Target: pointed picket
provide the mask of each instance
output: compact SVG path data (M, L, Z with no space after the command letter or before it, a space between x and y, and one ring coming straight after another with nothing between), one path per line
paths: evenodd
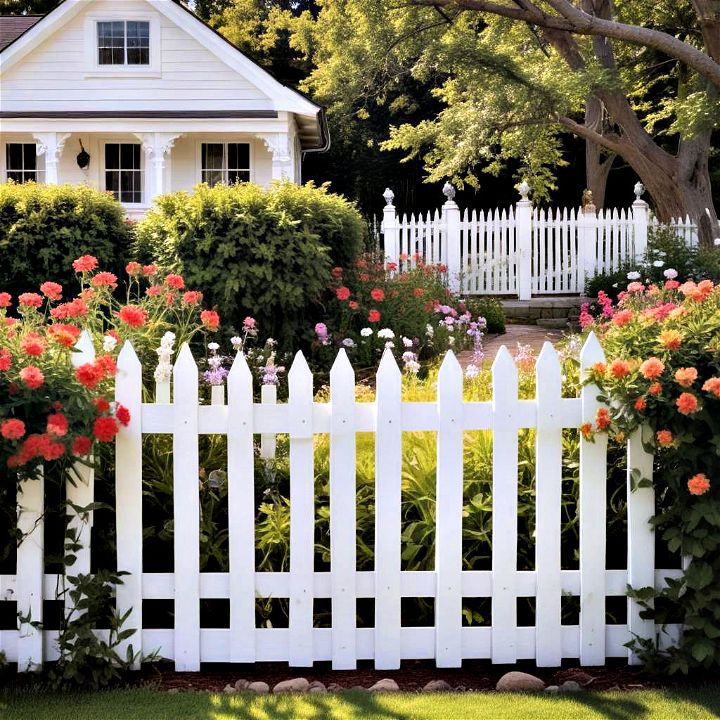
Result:
M331 429L330 434L330 531L332 622L332 669L355 669L357 660L356 641L356 476L355 379L353 370L345 350L341 348L330 372Z
M376 389L377 409L375 460L375 668L380 669L396 669L400 667L401 627L401 501L402 435L401 372L390 349L386 349L378 368Z
M438 425L437 448L435 569L436 579L435 623L436 639L436 663L438 667L460 667L462 660L462 527L463 493L463 373L460 364L452 351L447 351L439 371L438 380Z
M227 379L228 395L228 423L227 440L229 563L230 607L230 662L252 662L256 661L255 626L255 512L256 508L254 472L253 413L253 377L243 353L238 351Z
M116 550L118 571L128 573L116 589L116 604L119 617L129 612L124 629L135 629L135 634L122 641L117 649L121 657L126 657L127 650L131 645L135 653L142 651L142 638L143 616L142 612L143 592L142 574L143 570L143 528L142 505L143 492L142 435L142 367L130 341L126 341L118 355L115 385L115 400L129 409L130 422L127 427L121 426L116 439L115 484L116 508ZM133 669L139 669L139 661L135 661Z
M579 536L580 562L580 661L582 665L603 665L605 661L606 510L607 460L607 435L597 433L593 443L581 436L580 441ZM582 423L595 423L598 409L602 406L597 399L599 388L593 384L586 384L581 391ZM588 370L596 363L604 361L604 353L596 336L591 331L582 350L580 358L583 377L587 377Z
M492 367L493 401L493 470L492 493L492 556L493 592L491 609L492 629L492 662L502 664L516 663L517 657L517 504L518 482L518 431L516 414L518 391L518 373L513 359L506 346L501 346Z
M314 481L313 430L312 422L313 410L313 376L302 352L298 352L288 373L289 393L289 403L295 428L290 434L290 536L289 661L291 666L310 666L313 662L314 556L314 524L315 504Z
M557 353L550 342L545 342L536 364L537 421L536 445L536 537L535 566L537 581L535 617L536 633L536 662L539 667L553 667L561 665L562 653L561 603L561 535L562 481L562 397L561 366Z
M83 329L74 347L74 351L71 356L71 363L76 368L84 364L93 362L95 358L95 351L92 339L88 331Z
M627 530L628 544L627 553L628 585L635 589L654 587L655 551L655 540L654 529L650 522L651 518L655 516L655 495L653 487L635 487L633 473L639 470L640 478L652 480L654 456L644 449L642 440L643 430L652 434L651 427L637 429L628 439L627 474ZM644 640L655 640L655 627L653 619L644 619L639 616L642 610L637 600L628 598L628 631L632 637ZM628 649L628 661L632 666L643 662L634 651Z
M173 370L173 383L175 388L173 410L174 534L174 575L175 583L174 652L175 668L179 671L200 671L199 536L200 509L199 500L198 411L198 371L187 342L181 348Z

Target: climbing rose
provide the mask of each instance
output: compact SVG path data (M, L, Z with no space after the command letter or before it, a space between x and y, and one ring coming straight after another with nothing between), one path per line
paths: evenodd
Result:
M698 408L698 402L696 397L690 393L683 393L677 398L676 404L680 413L684 415L689 415L695 413Z
M698 473L688 480L687 486L690 493L694 495L700 496L706 493L710 488L710 483L704 474Z
M683 387L690 387L695 381L697 379L698 373L696 368L691 367L689 368L679 368L676 372L674 377L677 383Z
M116 420L111 417L99 417L94 421L93 432L96 438L102 442L111 442L119 430Z
M658 444L662 447L670 447L673 443L673 433L669 430L661 430L656 433L656 437Z
M10 419L3 421L0 425L0 433L5 439L12 440L17 440L24 436L25 432L25 424L20 419Z
M128 408L122 405L118 405L115 414L116 419L124 426L128 426L131 418Z
M98 260L94 256L88 255L84 255L75 260L72 264L73 268L76 272L89 272L97 268L98 264Z
M664 363L656 357L650 357L641 364L640 371L645 379L654 380L661 376L665 367Z
M50 414L47 421L47 432L57 437L61 437L67 434L68 426L68 421L66 416L61 413Z
M121 308L118 314L119 319L124 323L131 327L140 327L144 325L147 319L147 313L142 308L132 305L128 305Z
M54 282L48 281L40 284L40 290L49 300L54 301L59 301L62 296L62 286Z
M200 313L200 318L203 325L210 330L218 330L220 323L220 318L217 312L212 310L205 310Z
M380 288L373 288L370 293L371 298L379 303L385 299L385 295L384 291Z
M348 300L350 296L350 289L344 286L340 286L336 291L336 296L338 300L343 301Z
M76 378L80 384L89 389L94 389L102 379L102 370L91 363L86 363L76 368L75 372Z
M380 312L374 309L371 309L368 316L368 321L371 322L379 322L381 318L381 316Z
M6 308L11 305L12 297L9 293L3 291L0 295L0 308Z
M24 368L20 371L20 377L26 386L27 387L32 390L37 389L43 385L45 379L43 374L40 369L31 365Z
M90 452L92 445L92 440L88 437L84 435L80 435L75 438L72 445L72 453L76 456L86 456Z
M36 307L36 308L41 306L43 301L41 296L36 293L23 293L18 297L19 304L23 306Z
M175 274L170 274L165 278L165 282L167 286L178 290L183 288L185 284L182 276Z

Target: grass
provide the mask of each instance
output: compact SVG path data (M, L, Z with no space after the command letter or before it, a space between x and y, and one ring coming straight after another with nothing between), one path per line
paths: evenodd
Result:
M720 713L720 684L696 688L627 692L585 693L561 696L492 694L474 693L429 695L413 694L392 694L374 695L350 692L332 695L274 696L227 695L204 693L171 693L148 690L126 690L80 695L65 695L25 690L14 692L0 690L0 719L5 720L218 720L409 720L454 720L533 719L572 720L606 718L613 720L673 719L696 720L718 717Z

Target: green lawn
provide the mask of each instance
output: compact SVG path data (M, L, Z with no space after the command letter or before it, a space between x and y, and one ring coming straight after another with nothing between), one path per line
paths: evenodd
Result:
M451 695L432 695L343 693L338 695L262 697L244 695L226 696L221 694L191 693L172 694L147 690L131 690L81 695L57 695L27 691L14 693L0 691L0 719L5 720L180 720L188 718L208 720L232 720L241 718L251 720L467 720L516 718L520 720L548 719L557 720L581 720L587 718L606 718L613 720L671 719L694 720L720 717L720 685L693 689L620 693L589 693L571 696L513 695L470 693Z

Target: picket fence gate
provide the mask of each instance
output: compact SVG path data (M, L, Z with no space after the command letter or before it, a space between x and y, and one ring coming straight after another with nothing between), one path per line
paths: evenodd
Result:
M463 372L457 358L449 351L439 371L436 402L404 402L401 398L401 370L388 350L378 368L376 402L356 402L354 372L343 349L330 370L330 402L314 401L312 373L300 352L289 370L289 402L278 404L274 387L263 387L261 402L254 402L252 374L242 353L236 356L225 387L213 387L211 405L199 405L198 370L187 344L179 351L171 384L158 384L154 402L142 402L142 365L128 342L117 359L116 399L130 410L132 421L117 436L116 482L117 568L130 573L117 589L117 612L131 611L126 626L139 632L122 643L173 660L178 671L198 671L202 662L282 661L300 667L327 660L337 669L354 669L358 660L373 660L378 669L395 669L405 659L433 659L438 667L459 667L464 659L487 659L504 665L531 658L540 666L558 666L564 658L578 658L583 666L601 665L614 656L638 662L623 644L633 637L654 638L657 630L652 621L641 619L637 602L628 599L627 624L606 624L606 596L625 596L626 587L663 586L666 577L679 578L680 569L655 570L655 538L649 520L655 509L653 488L645 487L627 491L627 569L606 569L606 437L580 441L579 570L561 569L561 493L563 430L595 420L598 388L587 384L578 398L563 398L560 359L548 342L536 362L537 398L518 400L518 372L511 354L503 346L492 365L493 401L463 401ZM403 433L422 431L437 433L436 542L433 571L404 571L401 566L401 485ZM258 572L255 565L254 450L260 435L263 457L272 457L277 433L290 436L290 572ZM174 455L174 573L143 572L142 436L153 433L172 434ZM0 601L16 601L18 613L42 623L43 599L54 600L64 577L44 573L43 480L25 480L18 495L19 525L27 534L17 549L17 574L0 576ZM198 436L206 434L227 435L228 459L229 573L200 572ZM463 448L470 430L492 431L492 570L462 569ZM356 572L356 433L375 433L375 569ZM536 570L517 571L518 430L536 429ZM314 570L314 435L330 434L330 571ZM56 633L21 620L17 630L0 630L0 650L24 672L57 658ZM257 598L288 598L288 628L255 627ZM401 626L401 598L434 598L434 627ZM174 600L174 629L152 629L143 624L143 600ZM230 599L229 629L201 628L200 601L206 598ZM463 598L491 597L491 626L462 626ZM90 572L90 519L70 513L69 524L80 528L82 548L70 573ZM627 441L628 466L651 478L654 457L645 452L638 432ZM86 470L81 483L67 485L68 497L79 507L93 501L93 473ZM375 628L356 628L356 600L375 599ZM580 596L580 625L561 623L562 595ZM313 627L314 598L332 599L331 628ZM535 627L517 627L517 598L535 598ZM583 372L605 357L597 340L591 333L580 355ZM92 360L92 345L84 335L76 363ZM680 630L673 625L665 639L671 643Z
M650 217L648 204L640 198L645 189L639 184L635 186L636 199L629 211L612 209L597 211L592 203L581 209L554 208L535 209L528 199L529 185L520 185L521 200L510 209L482 211L460 209L454 200L455 190L447 183L443 191L447 198L440 212L397 216L392 190L387 189L384 194L386 204L380 229L386 258L401 270L415 267L419 261L446 266L449 287L455 292L471 295L517 296L521 300L530 300L533 295L578 295L584 292L586 279L599 273L615 271L624 264L643 257L647 247L648 228L662 227L657 218ZM689 246L697 245L697 228L689 217L673 220L668 224Z

